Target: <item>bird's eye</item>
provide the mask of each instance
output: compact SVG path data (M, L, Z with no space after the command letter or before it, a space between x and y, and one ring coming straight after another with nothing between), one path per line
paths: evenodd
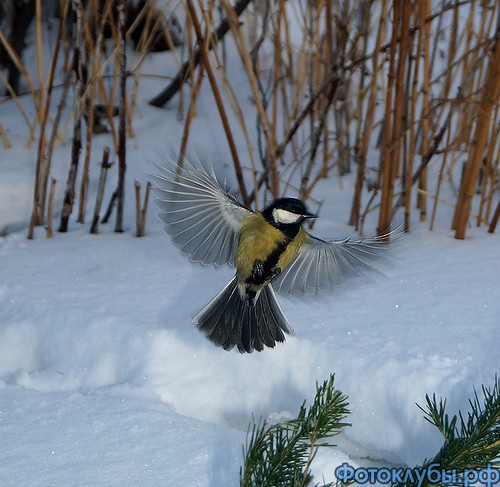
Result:
M302 216L284 209L279 208L275 208L272 213L273 213L273 217L275 222L285 224L289 224L296 223L302 218Z

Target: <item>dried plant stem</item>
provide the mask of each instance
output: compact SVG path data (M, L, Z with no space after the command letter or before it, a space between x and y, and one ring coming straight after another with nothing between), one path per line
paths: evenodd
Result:
M279 197L279 175L276 162L276 141L273 135L272 125L267 115L260 93L258 81L252 65L252 58L248 49L246 40L239 23L237 14L233 7L230 5L229 0L222 0L223 5L236 41L236 46L248 77L254 101L256 106L260 124L262 125L264 135L266 142L266 167L271 177L271 192L274 198Z
M477 221L476 223L478 227L480 226L485 209L487 199L486 197L488 185L488 181L491 175L494 182L493 163L493 156L498 140L499 130L498 125L494 123L491 128L489 138L489 143L487 144L486 153L480 173L480 181L482 182L481 187L481 195ZM494 110L493 116L493 120L498 120L499 105L497 105ZM485 220L489 219L487 213Z
M218 69L217 73L222 83L224 89L240 127L247 144L248 151L248 155L254 179L254 187L257 183L257 173L254 156L254 148L245 120L245 116L236 94L232 87L225 70L223 69ZM219 66L222 64L216 50L212 50L213 53ZM254 208L258 209L258 201L254 201Z
M199 69L198 76L195 81L193 76L190 77L191 83L191 95L187 113L185 118L183 131L179 153L179 157L177 163L179 170L181 169L184 161L184 157L187 150L187 144L192 121L196 114L196 105L203 81L205 72L203 63L201 64ZM207 43L209 41L208 32L208 24L205 33L205 39ZM188 15L188 21L191 25L193 23Z
M380 52L380 46L384 39L385 28L387 15L387 0L382 0L381 7L380 23L377 32L374 51L372 57L372 79L371 79L369 96L366 114L364 118L364 127L360 135L358 151L358 164L354 195L351 210L350 220L349 223L357 228L360 217L361 203L361 198L366 169L366 163L369 143L374 126L375 112L378 90L378 83L377 85L378 74L382 66L377 53ZM360 101L360 108L363 106Z
M53 151L55 146L56 140L58 136L58 130L71 82L71 73L69 70L66 74L64 83L55 118L52 124L52 132L47 147L46 155L42 160L41 174L42 178L40 194L40 214L44 215L44 207L47 195L48 177L49 177ZM65 65L67 60L65 59Z
M103 31L105 27L104 21L107 17L106 11L102 17L99 27L96 45L93 52L90 74L86 76L85 103L87 110L87 126L85 146L85 155L80 186L79 202L79 206L77 222L83 224L85 221L85 212L87 197L89 177L89 173L90 157L92 145L92 141L94 130L94 118L95 112L94 108L96 93L96 73L98 69L101 58L101 45L103 41ZM87 48L87 53L92 44L86 28ZM87 90L89 93L87 99Z
M46 87L44 83L43 74L42 30L42 9L41 0L36 0L35 4L35 26L36 46L37 68L38 80L38 84L40 92L39 96L40 104L38 112L39 117L45 115L44 105L45 93ZM54 64L55 60L52 60L52 64Z
M26 69L21 59L15 50L11 45L5 35L2 29L0 29L0 44L2 44L9 58L13 63L16 69L22 74L26 81L29 87L32 96L36 111L38 112L39 108L39 102L38 93L35 87L32 79L29 73ZM15 92L8 82L6 86L12 96L15 96ZM31 138L28 143L28 147L31 144Z
M35 129L36 123L36 119L32 122L29 117L26 111L20 101L18 96L9 82L7 78L2 70L0 70L0 79L5 86L9 95L14 102L25 123L29 130L30 136L30 140L32 140ZM1 28L0 33L1 35ZM29 148L29 142L28 145Z
M4 149L9 149L13 146L12 145L4 128L1 122L0 123L0 137L2 140L3 145Z
M46 238L53 238L53 222L54 202L56 183L56 179L51 177L51 182L49 194L48 205L47 215Z
M194 67L198 65L202 59L202 54L199 48L191 58L184 63L180 70L167 87L149 102L152 106L162 107L177 93L184 82L186 80L191 76ZM216 36L217 40L221 40L229 30L229 22L225 17L216 29ZM251 0L239 0L234 7L237 17L241 14L251 2ZM210 44L208 48L212 49L212 44Z
M127 125L126 112L126 84L127 80L126 57L126 0L118 0L118 21L120 37L119 40L119 70L120 74L119 78L120 84L119 122L118 141L118 169L117 198L117 209L115 227L115 232L123 232L123 220L125 187L126 159L126 130Z
M492 219L489 226L488 231L490 233L494 233L495 229L500 217L500 199L499 201L495 211Z
M58 231L63 232L67 231L70 215L72 211L75 195L75 185L81 147L81 124L82 110L81 97L83 93L82 61L81 56L82 9L81 0L72 0L73 4L73 8L76 13L76 18L74 28L73 59L72 71L75 81L74 91L75 91L73 108L74 124L71 159L63 202L63 206Z
M406 55L408 42L408 30L403 27L409 22L408 7L404 5L411 5L401 0L397 0L393 3L394 15L390 55L388 81L384 125L384 149L381 156L382 184L381 203L377 231L380 236L388 235L392 216L391 210L394 193L394 184L400 152L402 115L403 91ZM399 57L397 56L398 38L402 33L399 49Z
M305 199L310 193L311 188L307 188L315 158L320 142L320 138L323 131L325 122L339 84L341 78L338 78L336 82L331 83L329 91L323 107L322 113L318 121L318 125L312 135L311 148L309 160L304 173L301 179L301 185L299 195L300 198Z
M44 95L40 95L40 130L36 164L32 215L28 232L28 239L33 239L34 227L43 223L45 210L45 204L50 165L50 160L47 159L48 155L46 151L47 147L45 134L46 126L49 116L49 110L51 103L55 71L59 54L65 22L65 12L63 12L59 24L59 28L48 76L46 94L46 99L44 100ZM41 23L40 12L41 7L37 0L37 33L42 30L38 24ZM43 71L39 75L43 79ZM39 67L41 64L41 59L39 59ZM41 45L41 39L39 41Z
M202 59L219 112L231 153L242 198L245 204L249 205L249 200L242 172L238 154L220 92L215 79L208 54L208 50L203 38L201 28L195 8L191 0L187 0L187 4L190 16L197 38L199 50L201 54Z
M191 92L191 96L186 117L184 123L184 125L179 153L178 165L180 169L183 163L184 157L186 153L187 148L187 144L191 126L192 121L196 113L196 104L198 96L200 92L204 76L204 70L203 65L200 65L198 76L194 84L193 88Z
M490 162L490 169L489 173L490 185L490 190L487 199L485 218L486 220L489 219L493 202L494 194L498 184L500 183L500 138L497 133L497 150L494 158ZM495 163L491 162L495 160Z
M150 190L151 186L151 182L147 182L142 209L140 203L140 191L141 187L139 182L136 179L135 184L135 189L136 211L136 237L144 237L145 235L146 217Z
M114 190L112 194L105 213L101 221L102 224L106 224L111 216L114 207L116 203L118 194L116 189Z
M500 94L500 44L499 29L497 36L494 50L490 58L484 87L478 110L478 116L474 133L472 150L470 152L461 186L454 217L455 238L464 240L471 209L472 199L482 163L484 151L486 146L493 108Z
M282 23L282 19L284 7L284 0L278 0L278 10L275 16L275 28L274 37L275 35L274 46L273 87L272 93L271 116L271 131L273 140L277 141L278 112L279 92L278 88L281 76L282 42L281 37ZM276 195L279 191L279 187L272 187L272 193ZM278 178L273 177L272 181L275 184L279 184Z
M98 225L100 213L105 187L106 180L107 176L107 172L111 165L109 162L109 157L110 151L109 147L105 147L103 151L99 181L94 212L92 223L90 229L91 234L98 234Z
M422 101L421 128L421 154L425 154L428 150L429 144L430 122L429 124L430 102L430 72L432 68L430 64L430 24L425 23L425 18L430 15L430 4L429 0L422 0L420 6L420 22L423 24L419 32L422 39L423 49L423 60ZM418 193L418 207L420 211L420 221L425 221L427 212L427 201L426 197L427 187L427 169L424 169L419 178L419 188L424 191ZM411 169L410 174L413 172Z

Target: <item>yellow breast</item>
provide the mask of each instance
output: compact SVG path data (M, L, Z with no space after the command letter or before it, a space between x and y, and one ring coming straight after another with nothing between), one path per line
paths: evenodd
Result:
M272 253L280 246L286 243L286 237L282 232L268 223L260 213L254 213L244 220L242 223L240 240L236 256L236 264L238 280L243 282L251 275L255 260L259 260L265 262ZM279 258L277 266L283 271L290 264L307 235L301 228L297 235L285 248Z

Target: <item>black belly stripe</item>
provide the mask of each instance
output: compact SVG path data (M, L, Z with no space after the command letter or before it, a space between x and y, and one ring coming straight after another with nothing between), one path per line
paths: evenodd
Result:
M247 284L261 285L276 274L276 267L281 256L287 248L290 243L296 236L301 225L297 225L296 231L295 228L290 232L291 228L286 228L286 232L280 229L285 236L285 241L279 243L274 250L270 253L265 261L254 261L253 274L246 279ZM257 272L258 268L257 263L261 264L261 270Z

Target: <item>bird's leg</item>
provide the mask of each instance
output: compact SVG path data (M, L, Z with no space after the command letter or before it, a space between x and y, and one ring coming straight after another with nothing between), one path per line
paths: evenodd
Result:
M248 283L260 285L264 283L265 279L265 277L264 272L265 274L264 264L262 260L256 259L254 263L251 276L247 279Z
M267 272L264 264L261 260L255 259L252 274L245 280L245 303L249 306L254 306L257 299L263 286L267 285L281 273L281 268L277 267L272 268L271 270Z
M277 267L274 267L266 272L266 268L264 264L261 260L257 259L254 262L254 264L251 276L245 281L250 284L261 285L266 284L270 282L278 276L281 272L281 268Z

